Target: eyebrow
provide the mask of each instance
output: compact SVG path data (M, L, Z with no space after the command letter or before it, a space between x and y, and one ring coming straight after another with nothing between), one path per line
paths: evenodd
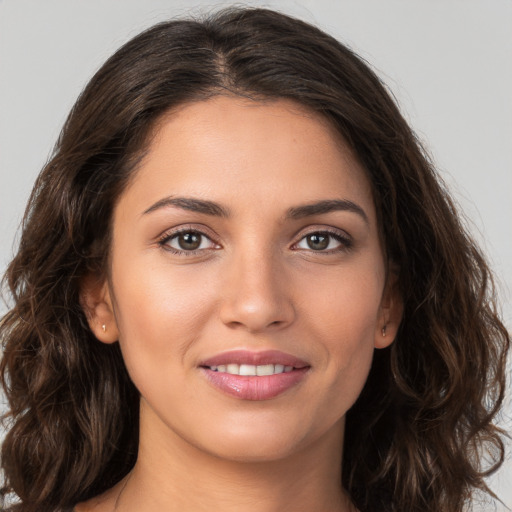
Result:
M335 211L346 211L358 214L364 220L366 224L369 224L368 216L360 206L349 200L331 199L319 201L314 203L288 208L285 218L300 219L311 216L329 213ZM193 198L181 197L167 197L158 201L143 212L144 215L148 214L157 210L171 206L195 212L213 216L228 218L230 214L229 210L215 202Z
M364 220L366 224L369 224L369 218L361 206L349 200L330 199L332 200L325 200L305 205L290 208L287 213L287 217L294 219L301 219L310 216L328 213L335 211L346 211L358 214Z
M193 198L179 197L167 197L160 200L143 212L144 215L150 213L159 209L171 206L177 207L186 210L213 216L225 217L229 217L229 211L220 205L211 201Z

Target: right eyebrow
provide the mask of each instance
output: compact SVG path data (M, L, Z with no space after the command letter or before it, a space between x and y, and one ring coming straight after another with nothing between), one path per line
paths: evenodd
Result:
M225 217L226 219L230 215L229 211L225 208L217 203L211 201L185 197L173 197L169 196L159 200L143 212L143 216L160 209L165 208L170 206L180 208L186 210L213 216Z

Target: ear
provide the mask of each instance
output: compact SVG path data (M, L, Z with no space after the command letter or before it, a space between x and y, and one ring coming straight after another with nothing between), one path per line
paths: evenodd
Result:
M388 272L379 311L378 320L376 326L374 342L375 349L385 348L392 344L396 336L403 314L403 302L401 293L399 289L398 280L398 269L390 268Z
M119 332L112 304L108 282L104 279L99 280L96 276L90 275L82 280L80 288L80 302L85 314L92 332L98 340L104 343L110 344L118 341L119 336Z

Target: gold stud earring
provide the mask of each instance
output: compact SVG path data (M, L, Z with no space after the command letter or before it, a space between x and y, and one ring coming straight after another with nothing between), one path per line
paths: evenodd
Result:
M381 333L382 333L382 337L386 337L386 331L387 327L385 324L382 328Z
M106 326L107 325L103 324L102 327L103 332L105 333L106 331Z

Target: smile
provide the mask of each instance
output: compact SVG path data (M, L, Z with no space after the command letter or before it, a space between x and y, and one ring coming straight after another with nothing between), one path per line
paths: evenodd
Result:
M291 372L295 368L292 366L287 366L280 364L251 365L249 364L226 364L228 365L210 366L210 370L222 373L227 373L232 375L251 376L266 376Z
M203 362L199 367L205 376L208 383L223 394L243 400L261 401L275 398L299 384L306 376L311 367L307 362L289 354L278 351L268 351L258 352L239 350L219 354Z

